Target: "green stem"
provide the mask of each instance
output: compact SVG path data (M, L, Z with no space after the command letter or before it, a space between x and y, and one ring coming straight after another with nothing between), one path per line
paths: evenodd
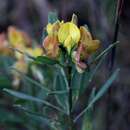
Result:
M69 130L76 130L75 127L75 125L73 121L72 107L73 100L72 102L72 93L71 80L71 69L73 68L69 67L68 68L68 77L69 91L69 95L68 99L69 105L69 117L68 115L69 123Z
M118 38L119 31L120 27L120 18L122 13L124 2L124 0L118 0L116 11L115 22L115 26L113 38L113 43L117 42ZM112 102L110 101L114 100L112 98L113 90L111 87L108 92L108 95L106 101L107 105L106 114L107 123L106 121L106 129L109 130L110 128L111 121L110 117L111 111ZM116 53L116 47L115 45L112 49L111 57L110 61L109 74L110 76L113 72L114 65Z
M124 5L124 0L118 0L116 12L115 22L115 26L113 39L113 43L115 43L118 39L119 30L120 26L120 18L122 13L123 3ZM112 71L114 65L116 52L116 46L114 46L112 50L110 67L110 71Z

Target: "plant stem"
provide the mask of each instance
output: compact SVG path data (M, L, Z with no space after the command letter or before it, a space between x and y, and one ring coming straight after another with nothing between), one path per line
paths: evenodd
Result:
M116 12L115 21L115 26L113 40L112 44L113 43L117 42L118 38L119 31L120 25L120 17L122 12L122 8L124 4L124 0L118 0ZM106 119L107 121L106 126L106 130L109 130L110 129L111 121L111 117L110 115L112 114L111 111L112 102L113 98L112 99L113 93L112 94L113 90L111 87L108 92L107 101L106 100L107 105L106 112L107 110L106 115ZM115 60L116 52L116 47L115 45L112 49L110 60L109 72L109 76L113 73L113 69Z
M69 91L68 101L69 103L69 114L68 118L69 122L69 130L75 130L75 129L74 126L75 128L73 120L72 107L72 102L73 104L72 99L72 93L71 80L71 69L73 68L69 67L68 68L68 77Z
M115 27L114 31L113 42L111 43L115 43L117 41L119 32L120 22L120 17L122 13L123 3L124 5L124 0L118 0L116 12L115 23ZM111 55L110 67L110 71L112 71L114 65L116 52L116 47L117 46L113 47Z

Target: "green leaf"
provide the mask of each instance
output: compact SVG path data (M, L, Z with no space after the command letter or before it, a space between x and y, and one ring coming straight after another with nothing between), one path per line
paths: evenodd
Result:
M4 88L10 88L11 86L11 82L7 77L3 76L0 75L0 90Z
M91 70L86 70L88 71L85 71L82 75L81 83L79 91L79 97L84 93L89 84L89 79L91 75L92 71L91 73ZM78 82L78 81L77 80L77 82Z
M7 68L13 64L14 60L13 58L8 56L4 56L0 55L0 61L3 61L1 62L0 63L0 70L2 68L6 69Z
M42 43L47 35L48 35L45 27L43 30L41 41L41 43Z
M105 55L106 56L105 54L100 60L96 66L92 71L90 74L89 81L90 83L92 81L96 73L99 69L99 68L105 59Z
M104 95L111 85L116 78L119 73L119 70L121 69L117 69L106 82L100 89L92 100L84 110L74 119L74 123L75 122L87 111L92 107L94 103Z
M0 107L0 123L6 123L7 125L7 122L10 123L8 122L13 123L23 123L23 121L19 116L12 112L7 110L4 108Z
M96 94L96 90L95 86L92 90L92 91L89 98L89 103L93 100Z
M20 50L16 48L14 48L11 46L9 46L10 49L19 53L25 56L26 56L32 60L36 60L34 59L36 58L27 53Z
M90 64L92 64L96 62L97 61L102 58L102 56L106 55L111 49L119 43L119 41L118 41L114 43L109 45L106 49L99 54Z
M51 123L52 121L55 122L54 120L50 120L52 119L48 117L38 113L32 111L27 108L24 107L20 105L15 105L13 106L20 110L24 112L29 116L33 117L35 121L36 120L37 120L49 126L50 127L51 127Z
M97 62L95 61L99 61L95 68L94 69L90 69L90 70L83 73L80 77L80 78L78 77L80 76L77 76L77 79L79 78L79 79L80 80L75 80L74 81L75 84L79 85L80 81L82 84L78 87L77 87L79 91L79 96L77 97L80 97L84 92L87 87L92 80L94 78L95 74L101 65L103 61L105 58L104 58L108 53L118 42L116 42L112 44L102 52L90 63L88 64L92 65L90 64ZM75 76L74 79L76 76L75 74ZM74 86L75 86L75 85L71 85ZM77 93L78 95L78 92Z
M75 69L74 75L73 73L72 79L71 86L73 90L73 104L74 102L73 109L76 102L85 91L87 87L89 84L89 79L91 75L91 71L88 71L88 70L81 74L79 74Z
M28 76L21 72L15 68L11 68L22 76L22 78L31 83L34 85L35 85L41 89L44 90L45 95L47 95L48 92L49 94L50 90L42 84L34 80Z
M19 104L22 105L27 103L27 100L20 99L16 99L15 104Z
M17 97L18 98L30 101L33 101L39 103L45 104L47 106L57 110L61 112L65 112L63 110L56 106L42 99L37 98L26 94L24 93L19 92L8 89L3 89L4 91L12 95L13 96Z
M74 67L73 71L71 83L71 85L73 92L72 90L73 102L73 107L78 99L79 93L79 91L82 84L82 81L83 75L77 72L77 71Z
M34 61L34 63L38 64L42 64L40 65L44 64L53 65L58 64L60 63L56 60L54 60L48 57L44 56L38 56Z
M71 22L75 24L76 26L78 23L78 19L77 15L73 14L72 17Z
M91 69L91 70L84 72L86 73L80 74L75 70L75 71L72 77L72 81L73 95L73 102L76 103L76 102L80 96L84 93L87 87L93 79L96 73L99 69L99 68L104 60L105 58L105 54L100 60L97 65L92 68Z
M51 24L55 23L58 19L57 12L56 11L54 12L49 12L48 17L48 23L52 23Z
M93 130L93 105L90 110L89 108L89 110L85 112L83 119L82 128L82 130ZM89 103L92 101L95 96L96 88L93 88L89 98Z
M91 117L92 112L90 111L88 112L86 112L88 113L84 115L83 123L82 126L82 130L93 130L93 127L92 116Z
M61 95L62 94L58 95L60 94L55 94L56 99L59 105L68 113L69 113L68 99L68 83L65 73L64 75L64 71L60 69L62 71L59 71L59 72L55 77L53 85L55 86L53 86L56 92L57 91L66 91L67 93L65 93Z

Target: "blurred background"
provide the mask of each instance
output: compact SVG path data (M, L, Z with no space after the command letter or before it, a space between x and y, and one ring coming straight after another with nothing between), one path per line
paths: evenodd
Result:
M37 40L39 44L42 44L42 32L47 23L48 17L48 12L52 11L57 11L59 18L66 21L70 20L73 13L77 15L79 19L78 23L81 25L87 24L94 37L101 40L102 48L107 47L113 40L114 31L115 23L115 14L116 10L117 0L72 0L0 0L0 32L6 32L9 25L14 25L28 33L32 37ZM121 70L120 75L117 82L112 87L110 92L102 99L97 104L94 115L95 115L94 126L94 130L130 130L130 53L129 55L130 47L130 0L124 0L124 4L122 13L120 21L120 27L118 39L120 42L117 47L117 50L115 62L115 68L120 68ZM0 130L33 130L30 128L25 127L29 119L24 120L24 117L20 118L22 116L16 113L18 112L14 110L12 106L12 101L7 95L5 96L1 89L5 87L10 89L10 81L7 82L7 78L5 70L0 68ZM104 67L100 70L95 79L95 82L98 83L105 81L109 74L108 63L109 57L104 64ZM87 91L83 97L84 102L87 97ZM100 86L94 83L92 85ZM5 78L1 78L4 74ZM0 62L3 63L2 59Z

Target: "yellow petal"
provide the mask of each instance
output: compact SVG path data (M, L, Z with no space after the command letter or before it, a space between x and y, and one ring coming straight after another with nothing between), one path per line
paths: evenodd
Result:
M60 43L63 43L69 35L69 24L65 24L67 23L63 24L60 28L58 32L58 38Z
M26 47L21 44L17 44L15 48L17 48L17 50L19 50L24 53L26 48L24 48ZM17 51L15 51L15 57L18 59L20 59L25 56Z
M63 22L62 20L62 22L58 21L56 21L56 22L52 24L50 23L48 24L46 29L49 36L50 35L57 35L59 29Z
M67 38L69 35L70 35L75 43L79 43L78 42L80 39L80 32L77 26L74 24L70 22L66 22L68 23L65 23L61 26L59 30L58 35L59 42L63 43Z
M81 38L81 42L86 42L84 41L92 40L92 37L90 32L83 26L80 27Z
M28 70L28 66L26 62L25 63L24 59L21 59L19 60L13 65L14 67L15 68L19 71L25 74L26 74ZM20 74L15 71L14 75L15 74L18 75Z
M19 31L14 27L9 27L8 31L8 35L9 41L11 44L12 45L15 47L16 45L20 43L24 43L24 40L21 32Z
M46 55L51 58L57 58L59 55L59 45L57 44L59 44L57 36L53 35L52 36L48 35L44 40L43 42L43 46L45 50Z
M70 26L69 30L70 28L69 32L70 30L70 34L72 38L75 43L78 43L80 39L80 31L76 25L72 23L69 24Z
M47 26L47 29L46 27L48 35L52 34L53 26L54 25L49 23Z
M91 40L89 41L88 42L86 48L87 52L90 54L95 52L100 46L100 41L98 40Z
M41 56L43 52L42 48L35 48L33 52L33 55L34 57Z
M70 55L71 50L73 46L74 42L71 36L69 35L66 39L64 43L64 45L67 49L67 50Z
M34 48L27 48L25 52L34 57L41 56L43 51L42 52L42 48L37 47L37 48L32 49Z

